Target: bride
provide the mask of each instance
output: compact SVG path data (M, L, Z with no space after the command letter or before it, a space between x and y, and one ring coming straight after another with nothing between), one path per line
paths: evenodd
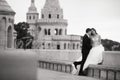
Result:
M91 41L92 47L92 49L91 49L87 58L84 65L83 70L83 71L88 68L89 64L93 64L98 65L96 64L102 63L103 60L102 53L104 50L104 48L101 43L101 39L100 34L99 36L94 28L90 29L92 30L91 37L91 39L92 43Z

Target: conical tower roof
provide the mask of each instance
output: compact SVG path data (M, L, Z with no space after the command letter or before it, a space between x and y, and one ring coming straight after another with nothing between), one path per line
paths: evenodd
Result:
M0 12L5 12L3 13L8 12L6 13L11 13L15 14L15 13L11 7L9 5L6 0L0 0Z
M57 0L46 0L46 2L44 8L53 8L60 9L59 1Z
M31 0L31 6L29 8L28 13L37 13L37 9L35 5L35 0Z

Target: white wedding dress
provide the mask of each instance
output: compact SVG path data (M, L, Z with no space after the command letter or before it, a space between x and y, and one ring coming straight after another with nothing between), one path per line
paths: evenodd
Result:
M95 35L97 36L91 38L92 42L92 49L91 49L87 58L84 65L83 70L84 71L87 67L88 69L89 64L92 64L97 65L97 64L102 62L103 59L102 54L104 50L104 48L101 43L101 40L99 35Z

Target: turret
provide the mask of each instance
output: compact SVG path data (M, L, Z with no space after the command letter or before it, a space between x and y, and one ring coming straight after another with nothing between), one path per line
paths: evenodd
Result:
M36 23L37 19L38 21L39 15L37 11L37 9L35 5L35 0L31 0L31 5L28 10L26 18L27 22L27 23L32 24Z

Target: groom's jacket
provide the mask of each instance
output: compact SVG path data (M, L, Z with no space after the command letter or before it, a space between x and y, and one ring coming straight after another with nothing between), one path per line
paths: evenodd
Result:
M82 49L82 53L83 55L86 54L88 55L89 52L92 47L91 44L91 40L87 35L86 33L83 37Z

